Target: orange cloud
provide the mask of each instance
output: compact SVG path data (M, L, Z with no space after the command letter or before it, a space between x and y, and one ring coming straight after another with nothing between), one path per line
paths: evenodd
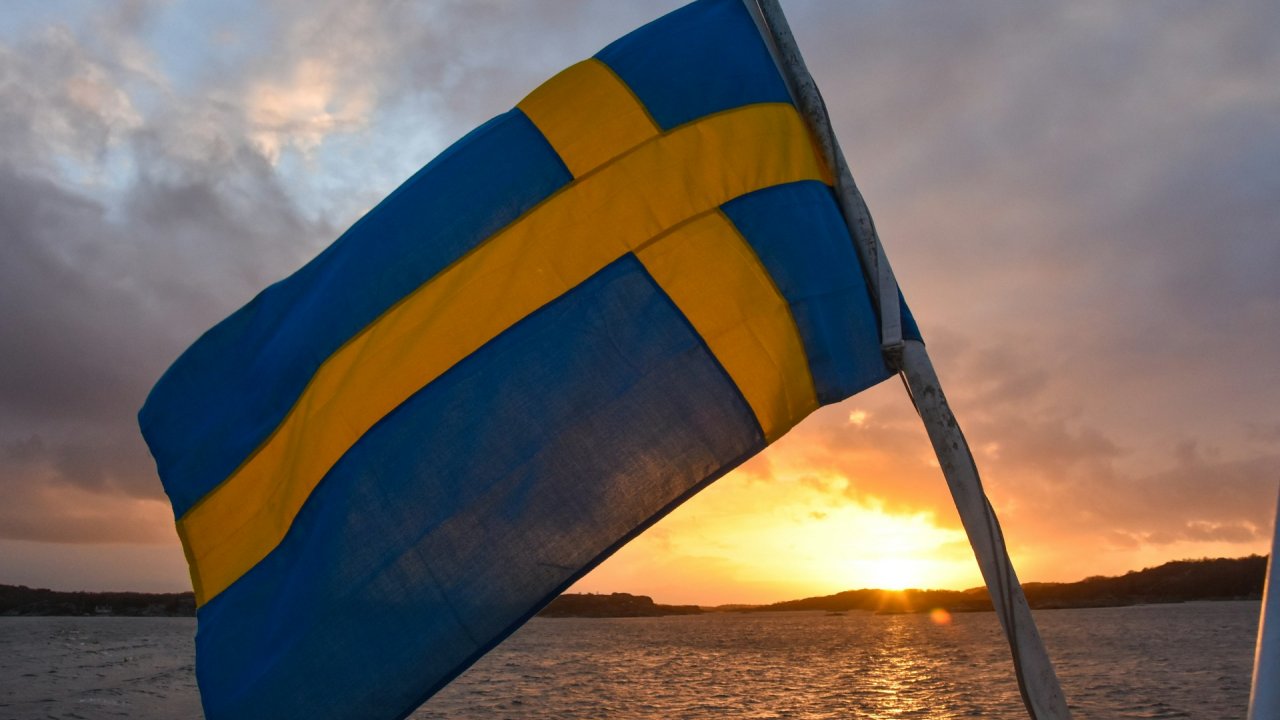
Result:
M246 113L251 126L250 135L264 155L274 164L284 149L292 148L306 154L320 146L331 133L356 131L368 124L374 104L374 94L370 86L357 83L341 83L338 68L331 62L315 58L303 58L294 68L286 81L266 81L255 84L249 91L246 100Z

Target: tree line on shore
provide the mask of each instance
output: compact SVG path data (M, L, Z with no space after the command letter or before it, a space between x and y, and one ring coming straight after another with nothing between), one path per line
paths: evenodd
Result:
M1098 607L1211 600L1261 599L1267 566L1266 556L1175 561L1114 577L1095 576L1073 583L1024 583L1024 590L1031 607L1038 609ZM857 610L884 613L928 612L940 608L952 612L991 611L991 602L984 587L960 591L914 589L899 591L862 589L759 606L734 605L705 608L689 605L661 605L646 596L623 593L560 595L538 614L545 617L650 617L720 611L766 612L791 611L847 612ZM195 616L193 593L69 592L0 584L0 616Z

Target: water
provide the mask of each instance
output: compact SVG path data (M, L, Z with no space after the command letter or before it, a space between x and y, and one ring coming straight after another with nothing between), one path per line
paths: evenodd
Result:
M38 718L127 718L148 719L201 717L194 675L193 647L194 618L126 618L96 617L0 618L0 720L22 720Z
M414 714L413 720L444 718L804 718L1024 718L1005 647L992 613L957 615L945 626L920 615L786 613L623 619L535 619ZM1259 604L1252 601L1038 612L1036 616L1077 718L1229 718L1245 716ZM191 658L194 620L155 618L0 618L0 720L131 717L141 720L200 716Z

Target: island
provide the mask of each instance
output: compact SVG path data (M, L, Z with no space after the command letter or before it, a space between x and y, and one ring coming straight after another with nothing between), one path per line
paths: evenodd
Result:
M1073 583L1028 582L1023 584L1024 592L1032 609L1104 607L1217 600L1256 600L1261 598L1266 574L1267 557L1254 555L1249 557L1175 561L1114 577L1095 576ZM755 612L802 611L839 612L861 610L883 613L926 613L936 609L958 612L992 611L992 605L985 586L961 591L912 589L893 591L874 589L852 590L829 595L781 602L749 609Z
M0 616L94 616L179 617L195 616L196 607L193 593L91 592L69 592L23 586L0 585Z
M656 604L651 597L624 593L610 594L563 594L556 598L537 614L541 617L559 618L570 617L603 618L651 617L674 615L691 615L705 612L703 608L693 605L670 605Z

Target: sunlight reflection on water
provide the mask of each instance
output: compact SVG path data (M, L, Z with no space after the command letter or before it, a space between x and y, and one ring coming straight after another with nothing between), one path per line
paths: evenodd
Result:
M950 615L950 623L937 623L928 615L875 615L853 612L834 616L819 613L743 614L618 620L537 619L414 714L413 720L444 718L657 718L661 717L824 718L1025 718L1004 641L992 613ZM1039 612L1036 616L1077 718L1243 718L1247 704L1258 602L1210 603Z
M840 616L820 613L734 614L609 620L535 619L410 717L414 720L532 718L799 718L1005 718L1024 719L1005 646L992 613L952 615L950 624L938 624L927 615L876 615L852 612ZM1038 612L1037 618L1077 718L1243 718L1247 703L1258 602L1233 602ZM0 618L0 718L167 718L200 716L191 660L193 623L190 619L79 618Z

